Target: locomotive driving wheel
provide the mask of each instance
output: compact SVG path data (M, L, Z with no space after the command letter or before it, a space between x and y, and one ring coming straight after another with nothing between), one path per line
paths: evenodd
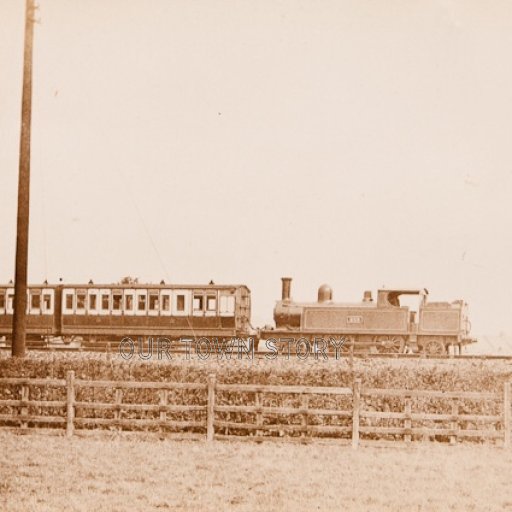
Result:
M404 338L400 336L388 335L380 335L382 336L377 336L374 340L376 344L377 351L380 353L403 353L405 348L405 342Z
M439 355L446 355L446 347L441 339L433 337L423 340L421 344L422 352L426 355L434 356Z

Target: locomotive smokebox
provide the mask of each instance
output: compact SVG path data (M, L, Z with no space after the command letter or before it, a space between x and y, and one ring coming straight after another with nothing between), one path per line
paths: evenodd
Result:
M330 286L326 284L324 284L319 287L318 292L318 302L320 303L325 302L332 301L333 292Z
M288 301L290 300L290 296L291 284L292 278L288 277L282 277L282 300L284 301Z

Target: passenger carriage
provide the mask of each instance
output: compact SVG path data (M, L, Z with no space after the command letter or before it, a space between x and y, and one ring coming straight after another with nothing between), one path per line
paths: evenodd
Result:
M93 344L100 341L117 341L125 337L164 337L172 340L181 338L194 339L205 337L224 339L236 337L246 338L251 332L250 323L251 303L249 289L244 285L173 285L133 284L99 285L89 284L30 286L28 291L27 320L27 337L51 338L60 337L66 342L77 339ZM12 286L0 287L0 336L11 338L14 291Z

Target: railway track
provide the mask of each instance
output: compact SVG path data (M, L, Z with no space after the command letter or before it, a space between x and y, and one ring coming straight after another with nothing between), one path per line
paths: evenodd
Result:
M382 353L354 353L340 353L338 359L352 359L363 360L367 359L400 360L494 360L512 361L512 355L482 354L440 355L426 355L419 353L412 354ZM29 352L34 351L58 353L107 353L114 354L118 351L115 343L93 347L71 347L63 345L55 345L31 347L26 347ZM265 358L270 359L270 358L289 359L296 358L296 354L289 354L284 352L274 353L266 351L254 351L254 357L261 359ZM184 349L171 348L167 351L172 355L180 356L181 355L186 356L187 351ZM1 346L0 352L4 354L11 351L11 346ZM237 358L237 352L231 354L231 358ZM334 354L328 354L329 359L334 359ZM195 351L191 350L187 352L192 355L195 355ZM316 357L314 354L310 354L308 359ZM210 355L217 357L216 352ZM247 356L242 354L243 358L247 358ZM156 353L152 356L156 358ZM226 357L226 352L222 357ZM320 354L317 358L321 359Z

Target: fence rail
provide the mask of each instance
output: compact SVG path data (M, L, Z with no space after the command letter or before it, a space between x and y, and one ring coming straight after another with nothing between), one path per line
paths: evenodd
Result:
M71 370L64 379L0 378L0 392L2 397L10 392L11 398L0 399L0 427L24 431L32 429L65 429L67 436L93 429L106 428L117 431L148 430L166 434L186 432L209 440L231 438L261 440L284 439L303 442L311 438L334 438L347 441L356 449L361 441L388 440L405 442L439 440L454 444L468 439L499 442L505 447L510 447L512 421L510 381L505 383L502 392L449 391L365 388L360 379L355 379L351 387L330 387L283 385L217 384L214 373L204 383L111 381L78 380ZM480 412L471 411L471 406L487 404ZM435 411L429 410L429 400L436 400ZM133 393L139 393L138 400L134 402ZM31 391L38 396L30 398Z

